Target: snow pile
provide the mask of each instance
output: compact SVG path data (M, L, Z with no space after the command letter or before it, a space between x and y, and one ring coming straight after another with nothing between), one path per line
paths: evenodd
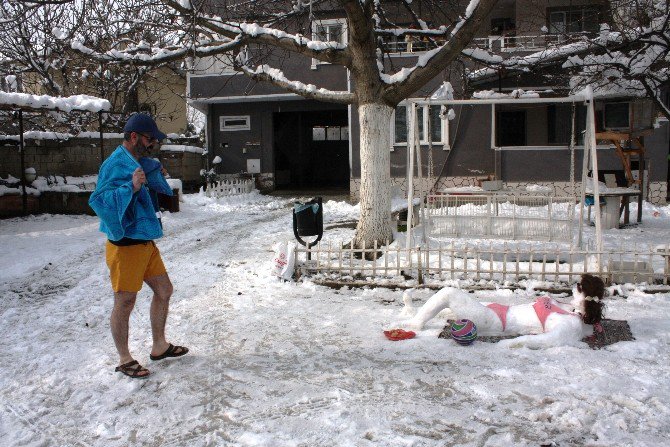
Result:
M108 326L113 300L104 253L104 237L98 230L98 219L90 216L37 216L0 220L0 244L5 255L0 257L0 336L3 340L3 366L0 370L0 436L3 446L78 444L109 447L156 444L200 446L215 445L265 446L286 445L437 446L638 445L657 446L670 444L670 340L669 293L650 295L633 285L618 286L617 291L626 295L608 297L606 318L628 320L635 339L595 351L581 345L533 349L509 349L496 344L476 342L467 348L437 337L448 315L438 314L413 340L389 342L381 331L404 317L403 291L377 288L334 290L309 282L283 283L271 276L274 243L293 239L291 221L292 200L253 193L213 200L198 194L185 195L180 212L163 216L165 236L157 242L175 288L167 324L169 341L188 346L192 351L183 358L150 363L151 335L149 316L151 291L142 289L130 319L130 352L152 372L149 378L140 382L113 372L118 360ZM642 226L606 232L607 241L662 243L670 238L670 208L645 205ZM511 305L532 301L533 291L499 289L474 292L476 300ZM355 211L356 206L330 200L324 204L324 218L342 219ZM405 300L419 308L433 293L419 289Z
M74 192L93 191L97 182L97 175L92 175L88 176L77 177L67 176L60 176L38 177L32 184L32 186L41 192L51 191L52 192Z
M511 98L515 99L538 98L540 97L539 93L533 90L525 91L522 89L517 89L509 93L503 93L490 90L477 91L473 93L473 99L507 99Z
M185 145L181 145L165 144L160 147L160 151L175 152L189 152L199 154L204 154L204 149L200 147Z
M43 192L74 192L93 191L97 182L97 175L92 175L88 176L77 177L69 176L60 176L38 177L26 188L27 194L31 195L38 196ZM15 182L4 181L12 186L0 185L0 195L11 194L22 194L22 189L19 179L16 179L10 176Z

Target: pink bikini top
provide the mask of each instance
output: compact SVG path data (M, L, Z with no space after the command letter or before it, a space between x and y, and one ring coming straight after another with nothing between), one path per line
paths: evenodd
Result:
M536 301L533 306L537 316L540 321L544 332L545 328L545 323L549 315L553 312L560 313L558 314L575 315L572 313L568 312L557 306L553 300L549 297L541 297L536 299ZM506 317L509 306L496 303L487 304L487 307L493 310L501 320L502 326L504 331L506 327Z
M564 310L555 304L555 301L548 297L539 297L533 305L533 307L542 325L544 332L545 328L545 323L549 315L553 312L566 315L575 315L570 312Z

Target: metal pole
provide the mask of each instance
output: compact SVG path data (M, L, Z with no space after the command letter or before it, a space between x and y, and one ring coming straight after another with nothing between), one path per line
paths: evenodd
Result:
M593 174L592 177L595 216L596 228L596 241L599 261L603 249L602 236L602 225L600 211L600 198L598 174L598 162L595 132L595 121L594 102L592 97L588 102L588 119L587 123L588 129L588 144L590 148L591 164Z
M413 214L413 197L414 193L413 182L414 178L415 140L415 134L418 133L418 125L416 121L416 103L410 103L410 133L407 139L407 147L409 159L408 172L407 197L408 202L406 232L406 248L410 250L412 242L412 226L411 226Z
M100 148L100 164L102 164L104 160L104 149L103 128L103 113L104 112L100 111L98 112L99 118L99 126Z
M640 180L640 194L638 197L638 202L637 223L641 223L642 219L643 197L647 191L644 190L645 182L645 170L646 168L645 163L644 154L639 154L638 159L639 157L638 168L638 177Z
M27 193L26 189L25 166L25 151L24 144L23 115L22 110L18 110L19 122L19 131L20 153L21 184L22 186L22 214L25 215L27 214Z
M424 186L422 164L420 133L416 131L415 138L415 145L417 149L415 152L417 157L416 161L417 165L417 177L419 184L419 193L420 201L419 206L422 229L422 234L423 242L426 243L426 223L424 209ZM425 108L423 114L425 119L427 117L427 124L424 129L424 134L426 139L430 140L430 113L429 108ZM428 112L425 110L428 109Z

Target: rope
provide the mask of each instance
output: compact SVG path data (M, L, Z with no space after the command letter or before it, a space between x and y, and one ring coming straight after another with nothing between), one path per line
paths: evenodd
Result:
M432 133L432 121L430 111L430 105L428 108L428 120L427 131L429 152L428 157L428 174L427 179L429 185L432 185L428 192L430 195L434 186L433 182L434 172L433 148Z
M571 133L570 148L570 180L572 189L572 193L573 197L576 197L575 174L575 143L576 145L575 136L575 127L576 109L576 105L573 101L572 106Z

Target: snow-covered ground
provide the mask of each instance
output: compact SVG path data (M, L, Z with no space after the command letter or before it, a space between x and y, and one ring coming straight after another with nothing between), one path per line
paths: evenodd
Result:
M290 200L252 194L218 200L186 194L180 212L164 217L166 236L158 243L175 288L168 325L169 340L192 349L185 358L150 362L149 290L142 290L131 318L130 350L152 373L147 380L132 380L113 371L117 361L108 321L113 300L103 256L104 236L97 231L97 218L85 216L38 216L0 221L0 358L0 444L4 446L238 445L243 446L540 446L670 446L670 294L647 294L631 286L624 297L609 298L606 317L628 320L636 341L618 343L596 352L585 345L534 350L505 348L480 341L467 348L437 337L445 318L436 318L412 340L388 342L381 332L403 318L402 292L379 288L332 290L309 282L281 283L271 276L274 242L292 239ZM670 237L670 208L647 206L641 227L607 231L606 242L666 243ZM332 200L323 207L326 224L356 219L359 208ZM479 291L481 300L520 304L531 299L531 291ZM326 237L338 240L351 237L352 229L329 230ZM417 307L431 295L424 291L414 293Z

